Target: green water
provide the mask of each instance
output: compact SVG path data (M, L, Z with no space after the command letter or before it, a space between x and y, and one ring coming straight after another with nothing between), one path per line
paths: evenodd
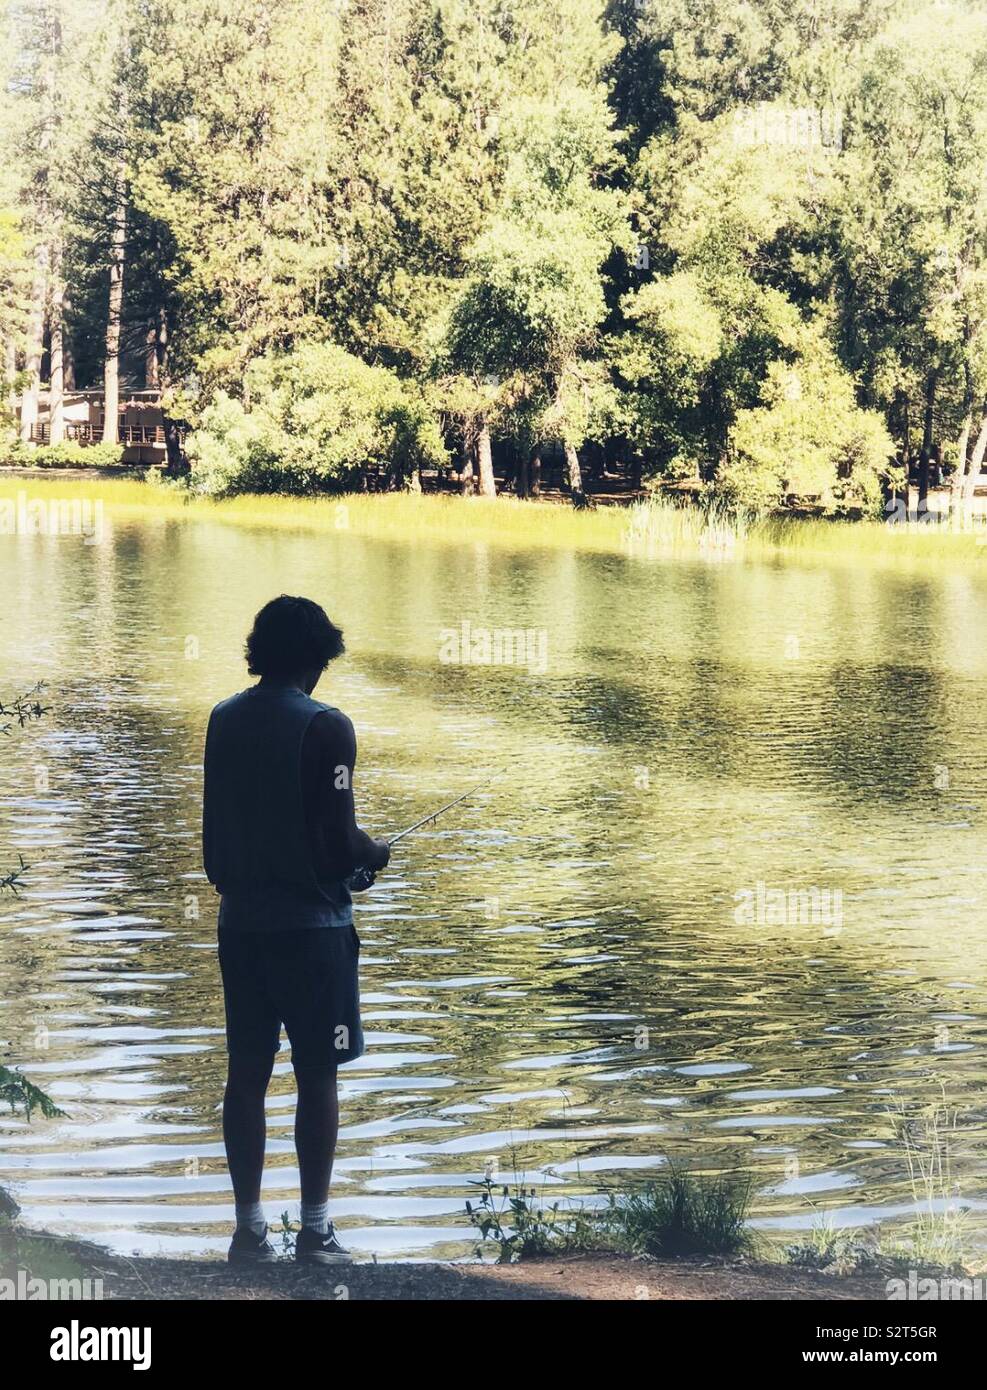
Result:
M351 1247L383 1256L468 1254L463 1201L489 1158L569 1195L642 1181L674 1157L703 1168L752 1168L757 1178L756 1220L771 1233L808 1229L822 1209L849 1226L907 1214L912 1196L887 1112L899 1101L915 1111L944 1091L961 1113L951 1161L975 1229L983 1219L987 845L983 813L987 789L987 589L977 576L920 577L886 570L683 562L358 540L345 533L268 533L205 521L116 522L100 545L65 536L0 538L2 693L45 678L53 711L42 723L2 741L3 851L33 864L24 896L5 903L0 933L0 1057L20 1063L68 1112L56 1122L0 1120L0 1182L13 1188L31 1224L92 1236L120 1250L222 1251L232 1211L218 1127L224 1060L212 895L197 859L201 739L210 704L247 683L239 653L253 611L275 592L305 592L325 603L349 644L318 694L348 710L360 733L357 802L371 831L390 832L503 765L506 775L474 802L407 842L358 912L368 1055L344 1071L334 1213ZM290 1065L281 1057L269 1102L268 1214L297 1210ZM441 661L465 620L473 631L531 630L529 666Z

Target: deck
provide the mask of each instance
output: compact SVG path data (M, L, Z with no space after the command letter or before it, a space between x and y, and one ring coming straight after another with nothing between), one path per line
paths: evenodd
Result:
M166 444L164 426L143 426L125 425L118 427L118 442L125 446L157 446L164 448ZM87 422L66 421L64 425L64 438L85 445L103 442L103 428ZM31 431L31 442L43 445L50 444L50 424L46 421L33 425Z

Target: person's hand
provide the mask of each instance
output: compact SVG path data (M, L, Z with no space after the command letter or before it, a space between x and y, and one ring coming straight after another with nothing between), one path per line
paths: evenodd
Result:
M389 862L390 854L390 847L386 839L379 839L374 842L378 852L378 856L373 866L376 871L385 868Z

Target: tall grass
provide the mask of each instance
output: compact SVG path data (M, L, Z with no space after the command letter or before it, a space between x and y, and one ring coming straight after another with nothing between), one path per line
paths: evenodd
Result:
M880 520L866 520L850 522L800 518L772 517L760 521L753 530L749 554L780 554L795 558L864 561L874 563L917 563L925 566L952 565L987 565L987 531L954 530L933 523L897 522L892 525Z
M626 525L626 508L601 508L578 512L566 505L509 498L488 499L404 493L360 494L306 498L269 495L245 495L217 501L193 495L178 486L116 478L0 477L0 499L15 499L20 492L32 498L56 498L62 501L102 502L107 514L123 517L146 515L171 519L194 519L273 529L332 531L360 536L457 543L472 541L515 547L540 546L614 553L622 550L622 533Z
M948 1105L945 1096L916 1113L910 1113L903 1102L899 1102L891 1117L895 1136L905 1161L915 1212L906 1240L898 1246L898 1253L919 1265L954 1267L962 1262L968 1230L968 1212L960 1200L952 1169L952 1154L958 1127L959 1112Z
M578 1200L547 1202L542 1188L531 1184L515 1163L513 1180L507 1183L489 1174L472 1185L479 1197L465 1203L467 1217L481 1238L476 1254L492 1249L499 1264L552 1254L616 1252L654 1259L708 1255L735 1255L752 1251L755 1239L746 1221L754 1188L748 1175L696 1175L674 1165L662 1179L625 1194L610 1194L606 1207Z
M679 558L718 562L786 556L807 561L888 564L987 566L987 532L908 522L891 526L879 521L831 521L790 517L752 518L714 504L680 504L661 496L627 506L598 507L579 511L563 504L502 497L491 499L412 493L360 494L310 498L248 495L218 501L196 496L177 485L115 478L26 477L0 475L0 501L27 497L102 503L108 515L122 518L146 515L168 519L197 519L270 529L333 531L359 536L453 544L472 542L511 548L563 548L658 561Z
M743 1253L752 1249L753 1239L747 1221L753 1190L752 1179L743 1173L718 1176L696 1175L673 1166L664 1178L638 1191L613 1198L605 1223L617 1247L633 1254L657 1258L704 1255L722 1255Z
M867 1229L838 1228L830 1214L818 1216L806 1241L787 1247L786 1256L792 1264L844 1274L873 1270L902 1272L909 1269L957 1272L964 1269L970 1232L969 1211L960 1198L952 1170L952 1159L960 1112L948 1105L944 1096L920 1109L908 1108L902 1100L889 1113L895 1144L903 1160L912 1199L913 1217L904 1223Z

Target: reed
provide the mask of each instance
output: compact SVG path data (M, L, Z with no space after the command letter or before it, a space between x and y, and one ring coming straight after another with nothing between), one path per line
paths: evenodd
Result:
M785 557L811 562L912 565L922 568L987 566L987 529L957 529L913 522L888 525L879 521L832 521L781 516L758 519L734 513L714 504L679 504L661 496L630 505L576 510L564 504L503 497L488 499L413 493L353 494L307 498L247 495L218 501L193 495L179 485L117 478L34 477L20 474L0 477L0 501L14 501L19 494L62 501L101 502L109 515L196 519L272 529L332 531L373 538L456 544L475 543L512 548L548 548L584 551L657 561L684 558L717 563Z

